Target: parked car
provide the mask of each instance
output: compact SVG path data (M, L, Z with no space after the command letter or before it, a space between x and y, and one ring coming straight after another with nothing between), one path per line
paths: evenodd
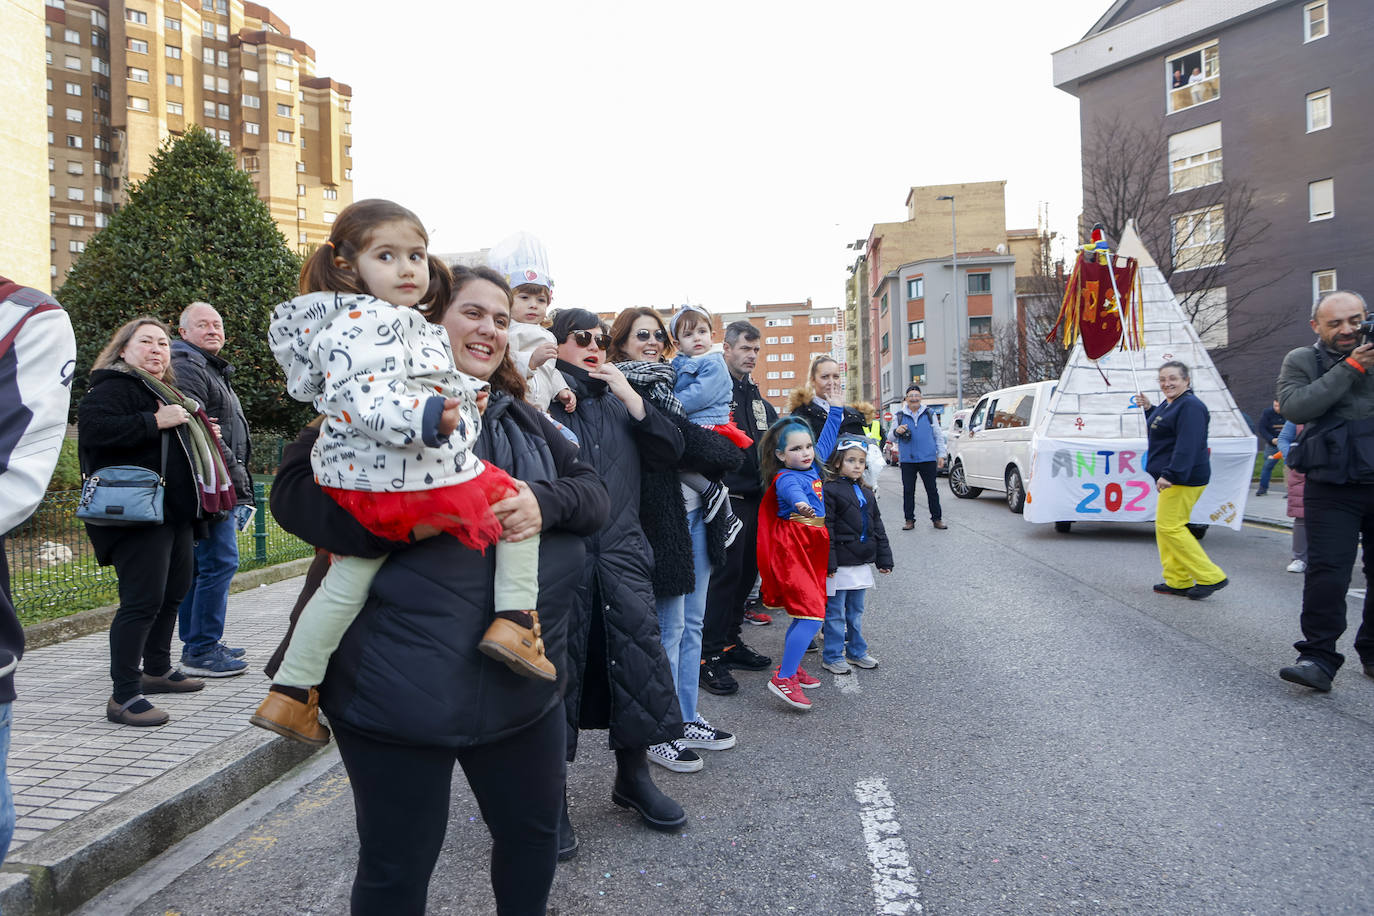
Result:
M1018 514L1023 511L1025 503L1025 470L1029 465L1032 434L1058 383L1055 379L992 391L982 396L967 417L960 435L949 443L949 486L956 498L976 499L985 489L1003 493L1009 509Z

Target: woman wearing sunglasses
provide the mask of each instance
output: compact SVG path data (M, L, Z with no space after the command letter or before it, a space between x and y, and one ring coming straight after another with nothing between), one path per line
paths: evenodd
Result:
M708 522L705 500L697 487L688 485L683 476L692 473L717 482L740 465L743 452L726 438L689 420L674 391L675 369L666 361L673 351L660 315L649 307L623 310L612 327L609 357L638 393L676 425L685 445L682 456L673 469L642 473L640 520L653 554L652 580L661 640L667 655L684 722L684 738L651 746L648 759L674 772L696 772L704 766L695 749L726 750L737 743L733 734L712 726L697 709L701 661L702 633L712 567L724 562L728 513L718 513Z
M640 522L641 471L665 471L674 468L682 455L683 439L674 424L636 392L622 373L605 359L612 340L597 315L579 308L557 312L550 327L558 346L557 366L576 397L576 408L562 420L581 442L580 459L593 467L613 496L609 522L597 533L585 539L587 553L580 597L569 622L565 702L568 718L567 760L574 760L579 728L607 729L618 766L611 801L637 811L649 827L673 832L687 822L682 807L653 786L645 749L683 737L683 721L668 662L657 636L651 558ZM570 858L578 847L565 802L560 835L560 859Z

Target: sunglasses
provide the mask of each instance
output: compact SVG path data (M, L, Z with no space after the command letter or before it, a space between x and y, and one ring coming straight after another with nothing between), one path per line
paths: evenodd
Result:
M611 341L610 335L604 334L594 334L589 330L577 330L569 333L568 338L574 341L577 346L586 348L595 341L597 348L604 351L609 348Z
M667 334L662 330L658 330L650 331L646 329L640 329L634 332L634 335L637 340L643 342L648 341L651 337L661 343L666 343L667 339Z

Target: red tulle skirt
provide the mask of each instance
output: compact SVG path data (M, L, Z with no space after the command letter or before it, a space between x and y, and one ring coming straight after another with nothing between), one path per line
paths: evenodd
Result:
M484 463L484 470L478 476L462 483L440 488L416 491L368 492L321 487L342 507L372 533L390 540L405 541L416 526L429 525L452 535L467 547L481 551L499 541L502 529L491 509L491 504L516 493L514 480L502 469L490 463Z
M725 437L739 448L747 448L753 445L754 440L741 430L732 420L731 422L724 424L719 424L706 427Z
M790 617L821 620L825 618L827 600L826 581L830 550L829 535L822 518L803 521L780 518L777 513L778 504L775 488L771 483L760 504L757 550L761 602L769 607L782 608Z

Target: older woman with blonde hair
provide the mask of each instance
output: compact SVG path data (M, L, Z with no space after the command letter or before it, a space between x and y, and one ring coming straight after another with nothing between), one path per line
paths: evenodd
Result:
M111 722L137 726L155 726L168 722L168 713L152 705L144 695L198 691L204 683L172 669L170 650L177 612L192 577L194 528L218 507L228 486L227 509L233 499L221 443L198 406L175 389L169 326L153 316L141 316L120 327L94 361L89 388L78 409L78 448L83 474L114 466L137 466L161 473L164 483L162 523L142 525L105 525L86 521L99 565L116 568L120 603L110 627L110 672L113 688L105 713Z

